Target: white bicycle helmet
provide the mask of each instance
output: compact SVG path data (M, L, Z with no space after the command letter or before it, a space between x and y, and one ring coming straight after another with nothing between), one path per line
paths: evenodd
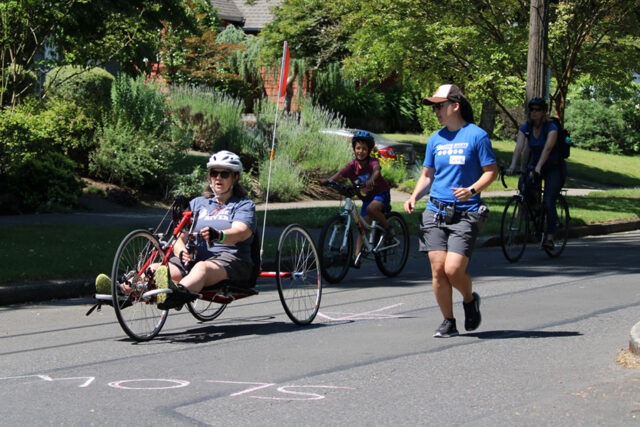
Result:
M221 168L231 170L231 171L240 173L243 169L243 166L239 156L232 152L224 150L212 154L207 164L207 169L217 168Z

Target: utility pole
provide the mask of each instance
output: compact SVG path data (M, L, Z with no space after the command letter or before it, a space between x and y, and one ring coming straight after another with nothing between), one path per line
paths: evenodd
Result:
M527 69L526 90L527 101L534 97L545 97L545 76L547 45L548 7L548 0L531 0L530 9L530 22Z

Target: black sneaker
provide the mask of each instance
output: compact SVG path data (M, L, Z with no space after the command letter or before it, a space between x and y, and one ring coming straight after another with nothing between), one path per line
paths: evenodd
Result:
M433 337L445 338L449 337L458 336L459 333L456 327L456 319L444 319L442 323L438 329L434 333Z
M465 314L465 329L468 331L472 331L478 328L482 320L480 310L479 308L480 304L480 299L479 295L475 292L472 293L474 300L468 304L463 302L463 306Z

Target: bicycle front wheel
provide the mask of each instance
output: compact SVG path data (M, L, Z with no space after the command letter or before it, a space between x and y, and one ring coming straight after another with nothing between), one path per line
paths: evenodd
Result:
M151 268L153 264L161 264L164 254L157 239L149 232L142 230L137 230L128 234L120 244L115 257L111 276L113 305L119 323L127 335L137 341L147 341L155 337L161 330L166 320L168 312L157 308L155 296L145 297L145 292L155 289L154 273Z
M353 257L354 246L352 233L347 227L347 221L342 215L335 215L326 221L321 231L319 243L319 250L320 254L322 275L328 282L333 284L338 283L346 276Z
M389 277L393 277L397 275L403 270L408 258L410 238L407 224L402 216L396 212L391 212L387 218L388 224L393 231L394 235L386 239L383 245L390 248L379 251L375 255L376 263L380 271L385 275Z
M558 257L564 250L567 243L569 232L569 220L570 222L569 210L567 202L563 195L559 195L556 201L556 206L555 206L558 218L554 235L554 244L553 248L543 248L549 257ZM544 223L542 230L546 230ZM547 219L545 215L545 222Z
M523 202L520 196L515 196L507 201L502 216L500 232L500 238L502 250L504 255L508 261L513 263L518 261L523 254L527 243L528 229L528 224L526 206Z
M298 225L293 224L284 229L280 237L276 257L277 272L276 276L278 292L284 309L289 318L297 325L306 325L312 322L317 315L320 305L322 288L319 256L312 238L304 228Z

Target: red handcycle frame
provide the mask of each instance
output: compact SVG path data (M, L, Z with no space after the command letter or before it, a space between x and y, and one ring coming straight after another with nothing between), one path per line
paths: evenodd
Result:
M128 336L137 341L147 341L152 339L161 331L170 311L158 309L156 296L160 293L170 293L171 289L158 289L155 284L155 264L167 265L172 255L173 244L185 229L189 229L189 238L194 239L195 223L192 211L186 209L184 200L176 200L154 232L136 229L123 238L116 253L111 274L111 295L96 294L97 306L108 304L113 306L119 323ZM260 243L256 232L251 248L255 266L249 283L235 283L225 281L203 289L196 300L187 304L188 311L199 321L209 321L218 317L230 302L258 294L255 284L257 278L275 278L280 299L287 316L297 325L308 325L314 320L320 306L322 290L322 281L318 251L309 233L301 225L291 224L284 229L280 235L275 260L276 271L262 271ZM172 213L172 219L167 228L167 233L158 233L170 213ZM167 235L171 236L166 242L162 239Z

